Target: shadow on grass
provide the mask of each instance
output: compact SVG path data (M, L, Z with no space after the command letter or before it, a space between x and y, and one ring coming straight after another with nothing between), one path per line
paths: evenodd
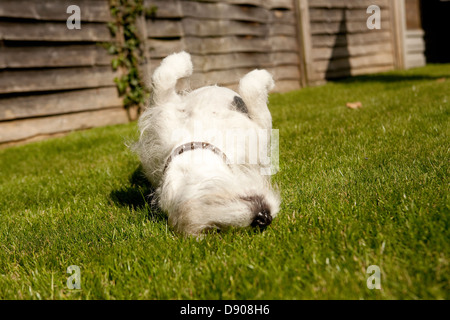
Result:
M330 81L332 82L357 83L373 82L386 83L404 82L415 81L423 81L425 80L436 81L440 79L445 78L446 81L450 80L450 74L429 75L425 74L389 74L376 74L364 75L349 77L336 78Z
M167 221L167 217L166 216L155 203L154 198L154 192L155 190L147 180L143 172L142 166L139 166L131 175L129 179L130 186L124 187L118 190L115 190L110 193L110 197L115 204L122 207L127 207L134 210L140 210L147 209L149 218L152 220Z
M117 205L121 207L127 207L133 210L148 210L148 218L153 221L162 221L167 223L168 219L166 214L157 206L154 200L154 192L155 190L148 181L143 172L142 166L140 166L129 176L129 181L130 185L117 190L111 191L110 196L111 200ZM222 230L214 228L204 231L205 235L217 235L230 233L233 234L239 234L246 233L250 235L261 234L268 228L250 227L243 228L233 227L227 228L229 229Z

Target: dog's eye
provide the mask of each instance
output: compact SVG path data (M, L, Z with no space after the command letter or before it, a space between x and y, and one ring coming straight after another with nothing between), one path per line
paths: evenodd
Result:
M233 102L231 104L236 110L245 114L248 114L248 110L246 105L242 99L238 96L234 96Z

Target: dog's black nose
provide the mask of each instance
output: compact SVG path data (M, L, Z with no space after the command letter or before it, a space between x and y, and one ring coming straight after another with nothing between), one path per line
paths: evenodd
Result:
M254 219L251 225L253 227L258 227L261 229L263 229L267 227L272 221L272 217L269 211L263 210L264 211L260 211L256 214Z

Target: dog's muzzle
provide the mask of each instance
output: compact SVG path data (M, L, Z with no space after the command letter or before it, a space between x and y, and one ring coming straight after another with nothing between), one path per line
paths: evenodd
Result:
M253 220L251 224L252 227L258 227L262 230L271 224L273 218L271 214L269 205L268 205L263 196L259 195L253 195L251 196L242 197L243 200L248 201L250 209L254 216Z
M270 212L265 211L261 211L257 213L251 225L253 227L258 227L261 229L263 229L270 225L272 221L272 217L270 213Z

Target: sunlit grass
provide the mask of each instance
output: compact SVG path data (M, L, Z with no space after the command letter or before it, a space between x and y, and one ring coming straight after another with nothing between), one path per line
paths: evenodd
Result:
M280 215L264 233L256 233L251 230L233 230L209 235L200 241L180 236L171 230L164 215L147 204L146 195L151 191L140 175L138 158L124 145L137 137L136 123L73 133L65 137L0 150L0 299L444 299L449 299L449 208L449 149L450 65L432 65L424 68L355 78L289 93L270 95L270 107L275 128L280 130L280 171L273 177L281 190L283 200ZM81 269L81 290L68 290L66 268L77 264ZM369 265L378 265L381 271L381 290L369 290L366 285ZM347 109L346 102L362 102L362 109Z

